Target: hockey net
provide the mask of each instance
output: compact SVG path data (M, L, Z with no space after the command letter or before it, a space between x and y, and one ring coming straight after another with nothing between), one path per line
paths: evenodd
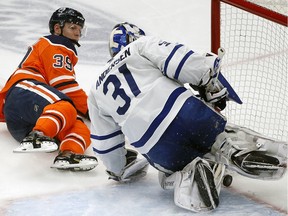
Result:
M223 59L223 63L222 72L229 81L243 101L242 105L230 102L224 112L227 117L229 122L248 127L257 131L263 134L279 140L288 141L288 45L287 24L288 4L288 0L211 0L211 33L211 51L217 53L217 50L220 46L226 49L226 54Z

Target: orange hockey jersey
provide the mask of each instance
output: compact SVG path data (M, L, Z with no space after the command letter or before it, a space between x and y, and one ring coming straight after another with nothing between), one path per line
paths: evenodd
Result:
M27 52L17 69L10 77L3 88L0 93L0 121L5 121L3 112L3 108L5 101L6 94L13 85L22 80L31 79L43 82L59 90L71 98L79 114L83 115L87 115L87 95L77 82L75 78L75 74L74 67L78 60L77 52L73 44L69 39L62 36L52 35L42 37L33 45L29 47Z

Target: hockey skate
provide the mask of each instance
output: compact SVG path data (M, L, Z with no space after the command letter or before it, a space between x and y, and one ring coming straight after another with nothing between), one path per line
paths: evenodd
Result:
M52 168L56 168L60 170L80 171L88 171L94 169L98 164L97 158L96 157L79 154L76 154L70 151L62 151L64 152L60 152L56 158L55 157L54 164L50 167Z
M225 164L227 168L237 172L242 175L252 178L263 179L278 179L283 176L287 169L287 143L281 141L277 141L266 137L250 129L233 125L227 125L224 132L218 136L216 141L212 148L212 153L214 156L216 162Z
M24 138L20 144L21 145L12 151L15 152L20 153L39 152L44 152L48 153L49 152L53 152L57 150L58 148L57 140L44 135L42 132L38 131L31 131L28 136Z

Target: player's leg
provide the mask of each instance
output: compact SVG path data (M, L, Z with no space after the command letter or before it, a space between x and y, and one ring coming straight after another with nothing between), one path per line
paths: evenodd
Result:
M55 103L45 106L41 115L37 120L33 129L35 131L39 131L43 132L46 136L52 137L56 137L60 132L66 130L70 128L75 124L77 117L77 112L73 105L69 102L64 100L62 100Z
M89 147L91 142L90 137L90 131L86 125L81 119L77 119L71 127L67 129L63 130L58 133L57 137L61 142L59 148L60 151L58 156L55 159L52 168L58 168L58 169L79 171L86 170L84 171L90 170L96 167L98 163L96 157L92 156L84 155L85 150ZM69 119L66 120L69 121Z
M22 151L31 152L37 152L35 151L44 152L49 152L54 151L58 149L58 140L54 138L60 131L65 130L73 126L76 120L77 114L76 110L70 102L61 100L57 102L52 104L48 104L44 109L42 113L36 122L32 130L21 142L21 146L13 151L16 152L24 152Z
M35 81L21 81L8 92L4 108L8 129L15 139L20 142L21 146L13 151L16 152L50 152L58 149L57 139L53 139L57 133L64 128L69 126L66 120L67 117L74 116L75 120L77 114L74 107L68 102L69 98L64 94L46 84ZM72 121L69 125L73 125Z
M16 152L28 152L32 151L49 152L57 150L58 146L56 140L51 137L46 136L41 132L35 132L28 135L32 130L37 120L41 115L43 109L49 102L41 96L27 86L25 82L20 82L15 86L11 88L6 97L4 108L4 111L7 127L11 135L19 142L21 142L26 139L26 144L21 145L13 151ZM30 82L32 86L35 83Z
M213 172L211 168L209 163L203 159L198 157L190 163L181 171L176 173L175 183L174 190L174 200L175 204L181 207L192 211L197 212L209 211L215 209L219 204L219 194L215 182Z
M253 178L264 179L276 179L281 178L287 169L287 149L288 143L272 139L264 136L250 129L235 125L229 124L223 133L218 136L216 141L212 148L212 152L218 162L226 164L228 168L232 169L245 176Z
M15 140L21 142L32 130L37 120L41 114L43 109L37 102L37 99L34 98L35 93L26 90L22 88L16 87L12 87L8 93L5 99L5 103L3 111L4 111L6 123L8 130Z

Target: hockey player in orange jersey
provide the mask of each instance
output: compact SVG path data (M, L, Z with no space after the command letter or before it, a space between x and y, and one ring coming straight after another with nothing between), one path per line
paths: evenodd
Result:
M97 158L83 154L91 143L90 138L90 131L80 117L88 118L87 98L86 94L76 81L74 67L78 61L77 52L74 45L80 46L78 42L84 30L85 19L81 13L71 8L60 8L52 14L49 23L50 35L42 37L33 45L29 47L26 54L16 70L10 77L3 88L0 93L0 121L6 121L7 127L13 137L20 142L20 146L13 151L16 152L51 152L59 149L59 155L56 157L52 166L59 169L76 170L92 170L97 164Z

